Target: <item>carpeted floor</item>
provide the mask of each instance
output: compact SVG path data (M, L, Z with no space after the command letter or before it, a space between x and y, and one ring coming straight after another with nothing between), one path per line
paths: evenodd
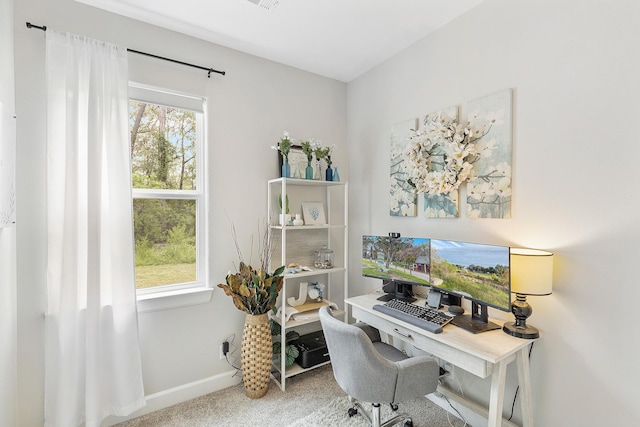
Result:
M348 398L335 382L330 364L295 377L287 379L286 391L282 392L272 381L267 395L259 399L250 399L245 396L242 384L213 393L119 424L118 427L240 427L343 427L359 427L365 425L360 415L350 419L347 414ZM400 411L411 413L415 427L461 427L465 424L449 414L449 421L445 411L425 398L400 404ZM390 413L387 404L383 408L383 420Z

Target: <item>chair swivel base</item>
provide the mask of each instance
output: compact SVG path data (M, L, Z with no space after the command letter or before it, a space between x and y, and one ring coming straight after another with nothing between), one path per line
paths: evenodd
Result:
M372 410L370 415L359 402L356 402L353 407L348 410L349 417L355 416L358 412L358 408L366 420L370 427L389 427L404 421L403 427L413 427L413 423L409 414L401 413L388 420L381 423L380 418L380 404L374 403L372 405ZM394 411L397 409L397 405L391 404L391 406Z

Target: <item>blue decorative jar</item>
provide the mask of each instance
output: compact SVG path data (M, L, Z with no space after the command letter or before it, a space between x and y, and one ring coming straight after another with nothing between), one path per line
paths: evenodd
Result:
M333 171L331 167L332 166L328 166L325 173L325 180L328 181L333 181Z
M281 176L284 178L289 178L290 176L290 166L288 161L288 157L283 158L283 162L281 170Z
M314 170L311 164L311 161L309 160L305 170L305 178L311 180L313 180Z
M334 167L333 172L333 181L338 182L340 181L340 177L338 172L338 168L336 167Z

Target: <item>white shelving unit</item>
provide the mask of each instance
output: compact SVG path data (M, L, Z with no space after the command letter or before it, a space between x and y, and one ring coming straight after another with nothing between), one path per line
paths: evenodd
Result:
M274 251L271 262L272 268L293 263L311 268L313 271L303 271L293 274L285 274L283 287L278 298L278 313L284 313L288 297L299 297L299 284L316 282L325 284L325 299L338 305L339 309L333 315L347 317L344 301L348 296L347 252L348 244L348 184L343 182L282 178L268 181L268 201L269 223L274 246ZM294 218L296 213L302 214L302 202L323 202L327 225L312 225L292 226L279 224L280 209L279 199L285 208L288 198L290 213ZM285 368L285 342L282 342L282 351L279 363L273 363L272 378L284 392L287 378L330 363L324 363L305 369L295 363L291 367ZM322 329L317 317L283 322L280 316L270 317L281 326L280 340L284 341L287 331L294 330L301 334ZM334 267L329 269L315 269L314 264L316 253L324 244L334 251Z

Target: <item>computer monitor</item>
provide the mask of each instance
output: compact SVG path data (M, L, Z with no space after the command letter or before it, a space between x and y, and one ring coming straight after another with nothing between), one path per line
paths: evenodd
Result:
M429 286L430 258L430 239L425 238L378 236L364 235L362 242L362 276L381 279L384 283L383 290L387 293L379 300L386 301L396 298L411 302L416 300L413 298L414 286Z
M500 326L488 321L487 307L492 307L504 311L510 311L511 306L510 297L510 264L509 247L431 239L430 257L431 267L431 284L434 289L470 300L472 304L471 315L457 315L451 323L475 333L500 328Z

